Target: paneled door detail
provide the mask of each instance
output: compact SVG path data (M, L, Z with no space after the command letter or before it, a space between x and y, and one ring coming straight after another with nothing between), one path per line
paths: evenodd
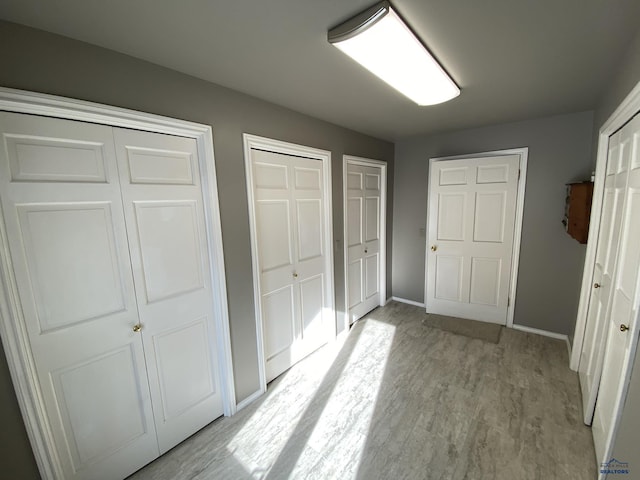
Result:
M640 308L640 217L640 115L636 115L631 121L612 137L611 143L618 146L620 152L614 159L612 169L618 173L626 172L624 186L618 201L623 202L620 231L614 275L609 279L601 281L611 281L609 305L604 318L604 332L600 340L604 345L604 357L592 428L597 459L598 463L606 461L606 449L613 439L613 428L619 416L618 406L624 399L624 385L628 383L631 371L631 365L636 354Z
M609 144L600 228L598 234L596 254L594 265L593 282L579 367L580 384L582 388L584 421L586 425L591 425L602 372L602 365L605 348L603 337L607 332L606 325L606 317L611 299L614 272L618 255L624 196L627 181L630 151L632 146L628 137L622 138L623 133L619 132L611 137Z
M193 139L115 128L114 135L140 320L140 333L143 340L160 453L165 452L222 414L222 401L214 352L216 340L211 317L213 311L208 252L196 144Z
M349 316L349 324L353 322L375 308L380 305L381 231L384 227L381 223L381 212L382 168L352 163L348 162L346 173L346 220L347 276L347 289Z
M428 312L501 324L506 324L507 319L508 297L512 260L519 165L519 155L501 155L496 156L437 161L432 161L429 176L429 202L427 248L426 306Z
M300 360L327 342L330 334L332 311L326 286L327 247L324 243L327 213L324 209L324 183L322 161L259 150L251 149L251 160L256 235L259 265L259 276L266 370L266 380L270 381Z
M138 319L111 127L20 114L0 113L2 144L0 148L0 196L22 312L48 422L65 478L123 478L159 455L141 336L132 331Z

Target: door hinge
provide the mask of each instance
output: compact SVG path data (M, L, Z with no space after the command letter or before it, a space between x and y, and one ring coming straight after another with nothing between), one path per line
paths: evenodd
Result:
M518 181L520 179L521 175L521 171L519 168L518 173Z
M510 305L510 297L508 297L507 304L508 308Z

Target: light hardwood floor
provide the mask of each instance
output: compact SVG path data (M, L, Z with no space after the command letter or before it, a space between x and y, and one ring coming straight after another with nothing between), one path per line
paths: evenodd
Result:
M266 395L231 418L220 418L130 478L135 479L308 479L564 479L596 479L596 466L590 429L582 424L578 376L569 370L566 344L560 341L505 328L498 345L423 326L424 309L392 302L356 323L342 348L323 347L270 384Z

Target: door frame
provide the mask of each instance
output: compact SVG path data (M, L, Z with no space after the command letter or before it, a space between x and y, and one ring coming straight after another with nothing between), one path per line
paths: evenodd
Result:
M210 274L214 304L213 319L217 333L216 358L219 367L224 416L234 415L236 409L225 274L212 130L210 126L151 114L58 96L0 87L0 111L37 115L180 136L195 139L198 150L208 248L210 252ZM3 215L0 209L0 317L0 333L16 395L37 465L43 478L63 478L63 473L59 460L37 379L35 365L30 349L8 245L6 228Z
M640 81L635 86L604 123L599 130L593 198L587 247L580 298L574 337L574 343L570 366L573 371L578 369L583 348L588 309L591 294L600 222L603 204L604 186L606 178L609 139L615 132L621 128L634 116L640 112ZM635 318L629 333L633 335L629 349L630 356L625 359L621 376L621 380L614 406L614 416L608 437L605 442L605 452L604 459L611 458L615 441L623 411L633 367L632 363L636 354L638 342L638 323L640 318ZM599 473L599 479L604 479L607 475ZM601 341L606 342L606 336Z
M321 161L325 180L323 185L325 234L323 240L326 247L325 267L327 272L325 287L327 291L328 301L332 314L331 339L336 337L337 328L335 310L335 300L333 258L332 184L331 179L331 152L311 147L244 133L243 138L245 171L248 205L252 268L254 303L256 323L256 335L258 356L259 390L249 396L238 405L238 409L243 408L261 395L267 391L266 369L260 283L259 256L256 231L256 214L254 205L253 172L251 157L251 150L255 149L299 157L303 157Z
M582 353L589 303L591 295L599 230L602 210L608 151L609 138L635 115L640 109L640 81L633 89L604 123L599 130L593 195L586 252L579 304L575 327L570 367L574 371L578 370L580 359Z
M514 328L514 318L520 250L521 242L527 170L528 152L528 147L518 148L492 151L451 156L430 158L429 165L428 176L431 175L432 166L436 162L464 159L514 155L519 156L519 176L517 188L516 206L513 243L509 292L509 300L507 308L507 315L506 328ZM428 251L429 247L428 242L428 232L427 230L425 244L425 283L424 288L425 310L428 308L427 283L428 261L429 256ZM428 229L429 222L430 202L430 193L427 189L427 207L426 228Z
M380 226L379 279L379 296L378 305L383 307L386 303L386 232L387 228L386 224L387 196L387 162L373 159L349 155L343 155L343 239L344 273L345 284L344 288L345 308L343 331L348 331L350 325L348 285L348 251L347 238L348 234L347 215L347 172L349 164L381 168L381 182L380 201L381 205L379 222Z

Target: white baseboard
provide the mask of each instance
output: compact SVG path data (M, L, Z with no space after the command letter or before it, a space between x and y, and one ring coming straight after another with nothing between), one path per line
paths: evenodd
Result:
M568 343L568 336L564 334L561 334L544 330L534 328L515 324L512 327L513 329L526 332L540 335L557 339L563 340Z
M400 297L392 296L390 299L398 302L416 306L419 307L425 308L425 304L407 299L402 298Z
M568 335L566 338L566 342L568 351L568 357L570 361L572 356L572 351L571 344L569 340L569 339Z
M383 306L387 304L392 301L393 297L388 297L390 298L387 298L384 305Z
M261 396L266 392L261 389L250 395L249 395L249 396L237 404L236 409L236 413L246 407L257 399Z

